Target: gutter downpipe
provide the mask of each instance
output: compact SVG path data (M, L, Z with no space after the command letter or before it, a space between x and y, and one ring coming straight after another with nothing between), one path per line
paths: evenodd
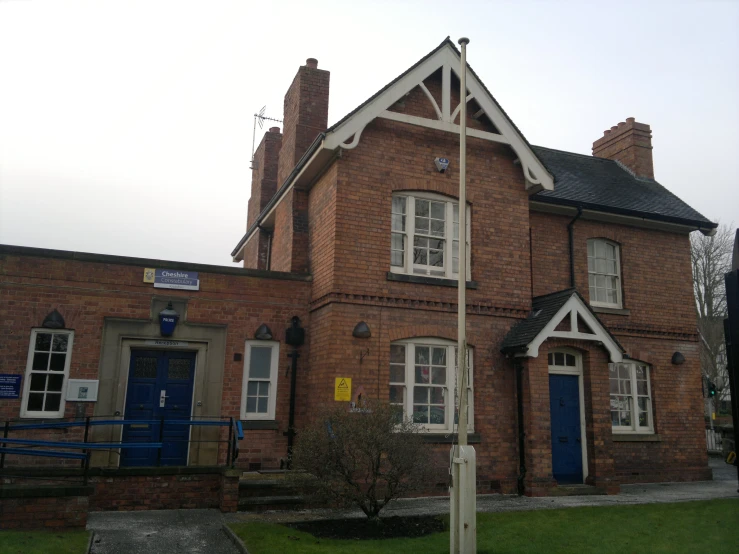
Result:
M525 492L524 480L526 475L527 470L525 460L525 434L523 416L524 418L523 396L523 365L520 359L516 358L513 361L516 374L516 385L518 425L519 467L519 474L517 480L517 491L519 496L523 496Z
M575 217L569 222L567 226L568 232L569 246L570 264L570 286L575 289L576 286L575 273L574 250L574 232L573 228L574 224L582 215L582 207L577 205L577 213Z

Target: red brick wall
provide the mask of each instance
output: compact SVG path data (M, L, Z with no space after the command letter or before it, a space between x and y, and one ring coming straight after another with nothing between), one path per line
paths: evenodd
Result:
M104 318L109 317L149 320L152 296L188 299L187 323L228 325L224 365L222 416L239 418L244 361L234 361L234 353L244 354L244 341L252 338L258 326L264 322L271 328L277 340L284 341L284 332L294 314L306 322L310 283L303 280L286 280L252 276L200 272L201 288L199 292L154 289L152 285L143 283L143 267L30 256L0 254L0 371L25 375L31 328L40 327L45 316L55 308L64 316L67 328L75 331L69 378L98 379ZM279 372L276 418L280 425L279 431L246 431L239 464L260 463L265 467L278 467L280 458L285 456L286 446L282 432L287 428L289 393L289 379ZM53 440L81 440L82 429L35 431L33 438L49 437ZM3 399L0 403L0 421L19 418L21 400ZM62 464L57 460L12 456L7 456L6 465ZM280 349L280 370L289 363L289 347L283 343ZM76 402L66 402L65 418L75 417ZM86 415L92 415L93 403L85 403ZM78 461L70 461L67 465L78 465Z
M4 498L0 502L0 530L15 530L36 529L59 530L73 528L85 528L87 522L88 496L62 496L60 497Z
M222 475L216 474L189 474L187 475L157 475L114 477L92 477L91 482L95 487L95 492L90 498L90 511L119 511L198 508L196 509L219 508Z
M368 125L357 148L346 152L339 161L337 194L335 275L333 289L345 293L431 299L441 302L456 302L457 293L453 288L392 282L387 280L386 275L390 268L391 199L393 190L427 190L453 197L457 196L459 173L458 139L449 134L394 122L379 120ZM520 168L513 164L515 156L507 146L471 138L468 142L468 199L471 209L471 240L472 244L471 279L479 282L479 288L468 292L468 302L507 309L528 310L530 306L530 270L528 240L528 201ZM444 155L451 160L450 168L442 175L435 168L433 158Z
M602 314L598 315L614 333L627 329L666 332L695 335L697 326L691 276L689 241L688 235L615 224L598 223L580 218L574 225L575 274L578 291L589 301L587 258L587 240L591 238L605 238L620 244L623 299L623 307L631 312L629 316ZM532 237L534 297L569 288L569 252L567 226L572 217L549 214L532 211L530 215Z

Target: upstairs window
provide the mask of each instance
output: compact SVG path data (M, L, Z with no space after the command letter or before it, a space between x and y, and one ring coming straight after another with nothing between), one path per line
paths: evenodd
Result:
M622 308L620 257L618 244L604 239L591 239L587 241L590 302L593 306L616 308Z
M274 420L275 416L279 350L279 343L274 341L256 340L252 341L246 341L241 409L241 418L245 420Z
M430 193L405 193L393 195L392 207L391 258L391 272L446 278L457 278L459 271L459 205L445 197ZM469 244L469 210L467 212L467 241ZM469 254L467 265L469 277Z
M431 338L420 338L392 343L390 353L389 403L402 407L404 416L430 431L443 432L457 432L458 419L455 409L458 394L457 377L457 352L456 343L444 340ZM467 389L468 409L468 431L473 429L472 349L468 349L468 385Z
M652 414L652 408L650 374L649 366L644 363L619 363L609 364L610 406L613 433L653 433L654 428Z
M69 373L74 333L70 331L53 331L44 329L32 330L27 363L21 410L21 417L36 418L60 418L64 416L65 401L64 397Z

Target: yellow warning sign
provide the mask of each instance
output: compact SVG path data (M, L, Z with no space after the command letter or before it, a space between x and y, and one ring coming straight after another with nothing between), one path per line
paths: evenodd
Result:
M351 378L343 378L339 377L335 379L335 401L351 401Z
M155 271L157 271L153 268L146 268L144 271L144 275L143 282L146 283L154 283L155 281Z

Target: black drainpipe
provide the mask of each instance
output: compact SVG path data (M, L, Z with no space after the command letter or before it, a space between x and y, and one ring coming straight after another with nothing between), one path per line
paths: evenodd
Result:
M514 359L514 366L516 374L517 405L518 419L519 464L518 487L518 494L522 496L525 492L524 487L524 480L526 475L525 452L525 437L524 422L523 418L524 414L523 399L523 365L520 359Z
M581 217L582 213L582 209L579 205L577 208L577 214L570 222L567 226L568 232L569 244L570 266L570 285L573 289L576 287L575 274L574 249L574 234L573 227L575 222Z
M293 346L293 351L287 355L292 359L291 370L291 383L290 392L289 415L288 430L283 434L287 436L287 469L292 469L292 464L293 444L295 433L294 423L295 419L295 401L296 393L297 361L299 354L297 348L304 344L305 336L305 331L300 325L300 320L297 316L293 316L291 320L291 326L286 330L285 341L288 345Z

